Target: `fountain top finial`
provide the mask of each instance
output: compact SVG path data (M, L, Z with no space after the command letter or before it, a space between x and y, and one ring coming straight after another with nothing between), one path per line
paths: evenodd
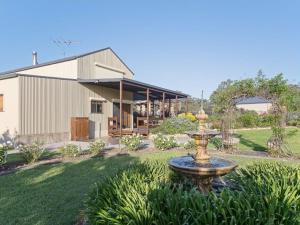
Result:
M202 89L201 96L201 106L200 110L203 111L204 111L203 108L203 91Z
M205 112L203 108L203 91L202 89L201 100L201 107L199 112L197 116L197 117L199 121L199 131L205 131L205 121L207 120L208 116Z

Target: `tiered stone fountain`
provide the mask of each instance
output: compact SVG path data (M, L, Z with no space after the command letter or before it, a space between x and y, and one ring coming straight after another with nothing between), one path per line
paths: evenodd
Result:
M195 140L197 151L195 155L191 156L190 155L186 156L172 158L168 163L170 168L176 172L177 172L192 179L194 183L198 186L199 191L206 193L212 190L212 181L214 177L222 176L234 170L238 165L233 161L215 157L210 157L207 151L207 147L209 139L219 134L220 133L212 130L206 130L206 121L208 117L201 106L201 110L197 116L199 123L199 127L198 131L194 132L187 132L188 135Z

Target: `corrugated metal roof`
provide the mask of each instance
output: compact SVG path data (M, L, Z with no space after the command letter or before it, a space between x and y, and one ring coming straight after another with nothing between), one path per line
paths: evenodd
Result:
M18 73L12 73L10 74L1 75L0 77L0 80L12 78L21 76L28 77L46 78L52 79L69 80L73 80L77 81L77 79L70 78L58 77L51 76L37 75L24 74Z
M110 47L108 47L106 48L100 49L98 50L85 53L82 54L69 57L66 57L61 59L50 61L43 63L35 65L27 66L28 67L23 67L7 71L1 72L0 71L0 76L3 75L9 74L16 73L20 71L36 68L40 67L54 64L64 62L69 61L92 54L110 49L116 56L128 69L133 75L134 73L123 61Z
M270 101L262 97L258 96L253 96L255 97L243 97L236 99L236 105L243 104L251 104L266 103L270 103Z

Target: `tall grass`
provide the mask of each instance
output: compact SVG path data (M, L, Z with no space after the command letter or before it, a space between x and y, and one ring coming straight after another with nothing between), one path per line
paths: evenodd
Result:
M225 225L230 224L245 224L249 225L266 224L289 224L293 225L300 224L300 169L286 166L276 163L270 163L258 164L239 170L234 174L230 176L230 180L235 184L235 189L224 188L219 194L213 192L208 195L203 195L194 188L187 188L181 185L175 185L170 181L169 170L166 165L155 162L132 165L126 170L121 172L116 176L98 184L88 196L86 203L86 214L90 224L158 224L162 225L173 224L221 224Z

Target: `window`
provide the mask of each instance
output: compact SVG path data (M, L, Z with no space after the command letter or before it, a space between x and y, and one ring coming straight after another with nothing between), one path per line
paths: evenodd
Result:
M102 113L102 106L103 102L98 100L91 100L91 113L95 113L100 114Z
M3 94L0 94L0 112L3 112Z

